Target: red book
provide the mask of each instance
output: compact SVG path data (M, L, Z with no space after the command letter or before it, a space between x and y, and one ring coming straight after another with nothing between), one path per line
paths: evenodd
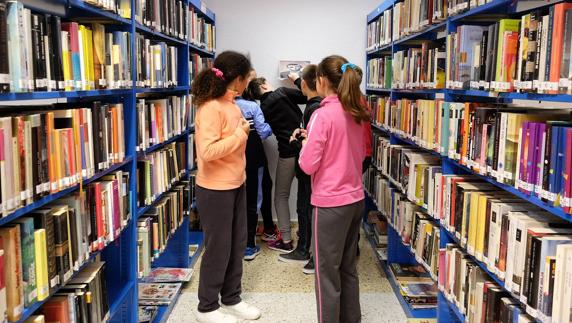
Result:
M565 150L563 171L563 175L565 183L564 192L564 200L567 201L567 205L564 207L564 211L571 214L572 208L570 204L572 197L572 177L571 179L572 173L572 128L564 128L566 137L566 142L567 144Z
M57 322L64 323L71 322L69 315L69 309L68 298L65 296L55 296L51 298L42 306L41 311L45 317L45 322Z
M572 9L572 3L560 3L555 5L554 6L554 13L552 35L552 40L550 65L550 72L549 81L559 83L564 43L564 37L565 19L566 11ZM554 94L558 92L553 90L548 93Z

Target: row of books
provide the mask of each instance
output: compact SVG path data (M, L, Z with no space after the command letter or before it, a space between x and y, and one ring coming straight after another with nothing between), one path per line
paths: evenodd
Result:
M454 244L447 244L447 248L442 250L440 255L443 267L439 282L439 288L448 300L457 307L461 314L465 315L465 322L472 323L492 322L507 323L517 322L522 323L532 323L536 321L524 311L519 302L500 286L493 282L479 266L467 256L463 250Z
M89 185L85 192L77 193L58 200L51 204L31 212L5 226L0 228L0 241L4 252L0 261L3 265L2 284L6 289L5 293L0 292L0 310L7 311L8 319L13 322L18 321L24 308L28 308L36 302L45 300L53 290L68 283L73 274L89 260L92 253L102 250L105 246L118 238L121 231L127 224L130 217L129 173L119 171Z
M171 189L172 185L181 180L182 175L184 175L187 161L187 153L186 149L187 143L183 141L179 141L171 144L160 150L149 154L138 160L137 165L138 179L137 183L138 187L138 206L151 205L157 197Z
M391 81L392 79L392 61L391 57L387 56L387 57L371 59L367 62L367 74L366 84L368 88L383 89L391 89L392 85Z
M392 68L393 72L390 81L393 88L400 89L432 88L437 89L445 87L445 78L446 56L445 49L440 47L437 43L423 41L421 48L411 48L407 50L399 51L394 54Z
M188 22L189 37L189 41L193 44L200 47L205 49L210 52L214 52L215 47L216 43L216 29L214 25L210 23L197 12L198 11L191 6L190 10Z
M367 224L369 224L369 233L375 243L376 249L383 249L387 250L388 238L388 224L386 219L381 212L377 211L369 211L367 218Z
M89 264L68 283L64 286L39 309L36 314L23 321L29 323L60 322L106 322L109 318L110 303L108 297L107 284L105 276L105 262L94 262Z
M569 298L566 289L558 289L550 280L561 279L563 285L566 271L572 269L567 266L567 258L557 255L558 248L565 249L572 239L572 227L566 221L553 217L548 213L498 188L471 175L449 175L443 174L440 163L432 155L422 152L415 148L396 145L389 145L386 139L378 138L378 149L381 162L381 171L392 179L407 194L407 199L426 209L429 215L440 221L442 227L454 235L463 249L503 282L503 287L524 305L523 309L531 316L545 322L550 322L552 316L560 315L565 310L569 316ZM560 275L556 275L557 269Z
M146 212L138 219L137 234L138 277L141 278L146 277L151 271L152 262L160 256L167 246L169 240L176 231L182 224L185 217L191 213L192 189L194 180L189 181L183 181L172 186L170 190Z
M191 54L189 65L190 76L191 82L192 82L202 69L211 68L213 67L213 62L215 61L211 58L207 57L201 57L200 55L196 54Z
M451 103L440 100L398 100L391 104L388 109L384 101L372 98L371 102L378 105L373 108L378 112L377 119L383 114L383 124L396 133L410 138L422 147L433 150L471 168L477 173L495 178L499 182L511 185L525 193L539 198L555 206L562 207L565 212L570 212L571 204L572 188L569 176L572 157L568 142L572 142L572 133L569 129L571 123L568 112L554 109L541 110L470 103Z
M175 136L179 135L189 128L189 126L193 123L194 111L191 107L191 98L189 94L181 97L173 96L162 99L153 99L151 100L142 98L137 100L138 137L136 151L143 151L156 144L159 144Z
M548 93L570 93L572 76L570 62L572 39L570 32L572 25L572 4L560 3L545 9L536 10L517 19L503 19L489 26L473 25L464 25L457 27L457 31L447 36L447 87L454 89L477 89L503 92L514 91Z
M187 28L188 13L186 1L178 0L135 0L135 19L138 23L148 27L166 35L176 38L185 40L188 39L189 30ZM124 0L127 2L131 2L131 0Z
M392 38L391 32L392 16L392 9L387 9L376 19L368 24L367 29L367 45L366 50L368 51L376 49L382 47L386 45L391 44Z
M368 181L370 191L370 195L377 205L382 214L386 217L387 221L400 236L404 245L408 247L416 257L417 261L421 264L436 278L438 274L438 255L440 236L440 232L439 227L430 216L424 213L422 208L415 203L410 201L391 181L376 169L370 169L366 176L370 177Z
M84 25L73 22L61 22L60 17L33 13L20 2L11 0L0 3L0 33L6 37L0 37L0 56L5 57L0 64L0 92L63 91L124 88L131 86L130 33L118 31L107 32L103 24L93 23Z
M92 108L46 111L33 111L25 114L0 118L0 204L3 214L8 214L21 207L29 204L44 196L73 186L114 164L122 162L125 156L123 108L122 104L108 105L94 102Z
M86 3L101 9L115 13L126 19L131 19L131 1L127 0L82 0Z
M179 64L178 57L178 48L174 46L169 46L163 42L156 42L152 41L141 34L137 34L136 39L136 45L135 52L137 56L136 71L138 87L164 88L175 87L179 85L178 78L178 68Z

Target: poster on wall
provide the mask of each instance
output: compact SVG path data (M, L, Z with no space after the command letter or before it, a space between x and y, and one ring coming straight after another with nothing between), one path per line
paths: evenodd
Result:
M304 67L312 63L309 61L303 61L285 60L281 60L279 63L279 80L283 80L287 79L289 74L292 73L296 73L300 74Z

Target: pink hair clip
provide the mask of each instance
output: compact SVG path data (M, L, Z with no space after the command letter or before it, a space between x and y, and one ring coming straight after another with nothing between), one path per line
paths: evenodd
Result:
M218 69L213 67L212 70L218 78L222 79L223 81L224 79L224 75L222 71Z

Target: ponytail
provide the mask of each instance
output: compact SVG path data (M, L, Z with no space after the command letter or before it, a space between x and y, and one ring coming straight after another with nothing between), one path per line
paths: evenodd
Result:
M192 88L191 93L194 97L194 104L199 107L211 100L219 98L225 95L228 87L236 78L241 77L246 80L252 68L249 59L242 54L232 51L225 51L217 56L213 63L213 68L204 69L197 75L192 84Z
M350 63L344 58L340 56L334 55L325 58L318 66L317 75L327 78L333 90L336 92L344 110L350 114L357 123L368 121L370 120L370 115L367 110L364 99L364 95L361 91L360 86L363 75L362 69L355 65Z
M218 76L214 70L209 68L210 69L203 69L196 77L192 84L192 88L191 92L194 98L193 97L194 104L198 107L211 100L221 97L226 93L227 85L226 81Z
M361 91L360 86L362 79L362 70L356 66L350 67L349 66L343 74L337 91L339 99L346 112L350 113L356 122L369 121L370 117L364 104L364 97Z

